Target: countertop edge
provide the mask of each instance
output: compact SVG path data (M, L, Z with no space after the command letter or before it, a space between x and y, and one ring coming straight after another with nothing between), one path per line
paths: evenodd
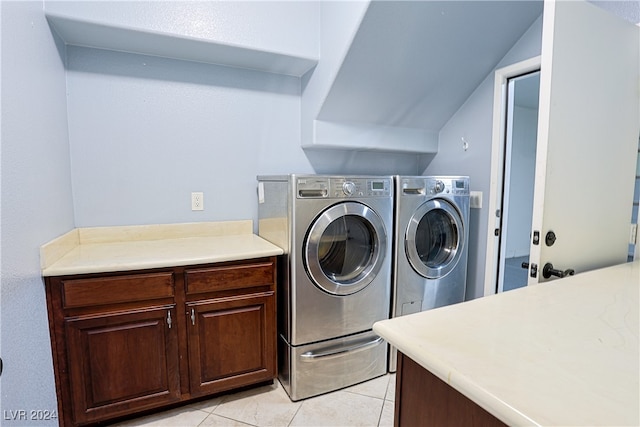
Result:
M375 322L372 330L408 357L468 398L488 412L508 425L540 425L533 420L510 406L457 371L448 367L446 363L424 351L418 352L403 344L403 340L398 333L389 328L388 324L392 319Z
M98 231L100 239L83 239L83 229L75 229L41 247L41 273L43 277L139 270L234 261L282 255L284 251L279 247L252 233L252 220L215 223L193 223L162 226L135 226L107 228ZM89 232L95 234L95 229Z
M176 267L234 261L243 260L247 260L282 255L283 251L275 246L274 249L257 252L238 254L233 254L226 256L214 256L198 258L179 259L152 261L145 263L122 263L117 266L93 267L81 267L57 268L53 266L47 269L42 270L42 277L63 276L102 273L108 273L163 268Z
M581 378L579 370L568 370L556 384L555 379L545 383L517 374L529 371L529 365L537 372L545 371L547 366L536 362L545 359L525 360L521 363L508 360L502 366L491 365L491 349L480 343L489 342L493 346L504 342L504 334L495 336L481 331L505 321L505 316L527 316L527 334L537 337L534 344L527 346L516 340L517 349L534 352L529 354L551 356L549 363L559 364L564 370L573 365L574 354L587 348L600 349L591 363L581 364L580 370L602 365L602 357L608 357L607 348L613 348L625 363L637 363L637 300L640 287L640 260L589 271L557 281L546 282L529 287L437 309L374 322L373 330L390 344L453 388L508 425L563 425L571 423L571 419L585 421L584 412L579 415L567 417L564 408L558 409L553 402L533 400L534 404L530 405L522 393L515 389L513 396L505 382L497 383L486 373L509 372L516 375L518 381L539 390L543 387L557 385L559 390L570 391L565 385L575 386L583 383L572 379ZM637 425L637 415L629 405L630 412L611 412L621 408L618 403L603 411L596 405L590 415L598 419L598 423L622 424L635 419L632 425ZM433 327L451 318L455 316L454 327L445 334L433 332ZM607 393L596 387L590 395L600 393L613 402L634 402L633 398L624 400L617 399L621 393ZM469 337L464 343L451 337L449 333L460 334L460 339L465 339L464 331L472 331L480 327L480 336ZM567 319L561 328L555 319L560 315ZM521 308L526 303L528 308L523 311L507 308L515 306ZM490 319L478 325L474 320ZM567 340L569 332L578 338ZM554 408L551 413L545 412L545 408ZM576 298L576 292L581 292L580 298ZM637 390L628 389L637 396ZM548 323L549 315L554 320ZM551 376L542 376L548 381ZM625 396L634 396L626 392Z

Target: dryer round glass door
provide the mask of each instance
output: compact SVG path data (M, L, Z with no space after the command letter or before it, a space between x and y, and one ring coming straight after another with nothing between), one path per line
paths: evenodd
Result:
M333 206L323 212L312 224L305 240L303 256L308 273L314 284L324 291L336 295L350 295L363 289L373 281L382 266L387 242L387 234L382 220L375 211L361 203L345 202Z
M456 265L462 253L464 230L464 224L458 211L453 205L442 199L431 199L419 207L410 220L406 230L405 239L405 251L410 264L416 272L429 279L438 279L449 273Z

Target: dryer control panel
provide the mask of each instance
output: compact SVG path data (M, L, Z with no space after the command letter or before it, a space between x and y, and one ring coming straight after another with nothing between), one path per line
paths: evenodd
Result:
M310 176L308 177L299 177L296 183L297 189L296 193L298 198L360 198L383 197L391 197L392 177L328 177Z

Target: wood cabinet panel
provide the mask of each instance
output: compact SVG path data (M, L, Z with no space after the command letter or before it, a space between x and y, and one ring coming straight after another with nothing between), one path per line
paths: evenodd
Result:
M187 304L188 311L192 313L192 322L188 325L189 345L189 363L191 371L191 393L195 396L229 389L274 378L276 373L275 347L276 343L275 316L275 299L273 291L259 294L252 294L240 297L210 300Z
M94 421L109 416L124 415L142 407L149 408L180 400L180 382L178 364L178 345L176 329L171 319L175 317L175 306L163 306L136 311L118 312L96 316L65 319L68 351L70 388L75 421L79 423Z
M185 272L185 286L187 295L228 290L239 290L253 287L264 286L269 286L275 282L273 260L268 261L240 264L234 263L225 265L193 269L187 269Z
M192 266L135 271L45 278L60 425L74 426L95 424L180 402L186 402L196 397L272 380L276 377L276 257L201 266ZM187 288L192 294L187 299Z
M128 302L143 301L160 298L174 297L174 276L172 271L167 272L147 273L138 274L63 280L62 287L64 308L70 308L96 306Z
M462 394L411 359L398 351L398 364L396 378L395 412L394 427L433 426L472 426L503 427L505 424Z

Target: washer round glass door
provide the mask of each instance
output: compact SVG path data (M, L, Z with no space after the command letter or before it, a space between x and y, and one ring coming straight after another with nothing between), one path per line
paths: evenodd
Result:
M426 202L418 208L410 220L406 230L405 241L405 249L409 262L416 272L429 279L437 279L443 277L455 267L462 253L464 226L460 215L457 209L445 200L439 199L433 199Z
M333 295L348 295L362 290L372 282L381 268L387 243L387 236L383 221L377 213L364 204L352 202L345 202L333 206L323 212L312 224L305 240L303 255L309 276L320 289Z

